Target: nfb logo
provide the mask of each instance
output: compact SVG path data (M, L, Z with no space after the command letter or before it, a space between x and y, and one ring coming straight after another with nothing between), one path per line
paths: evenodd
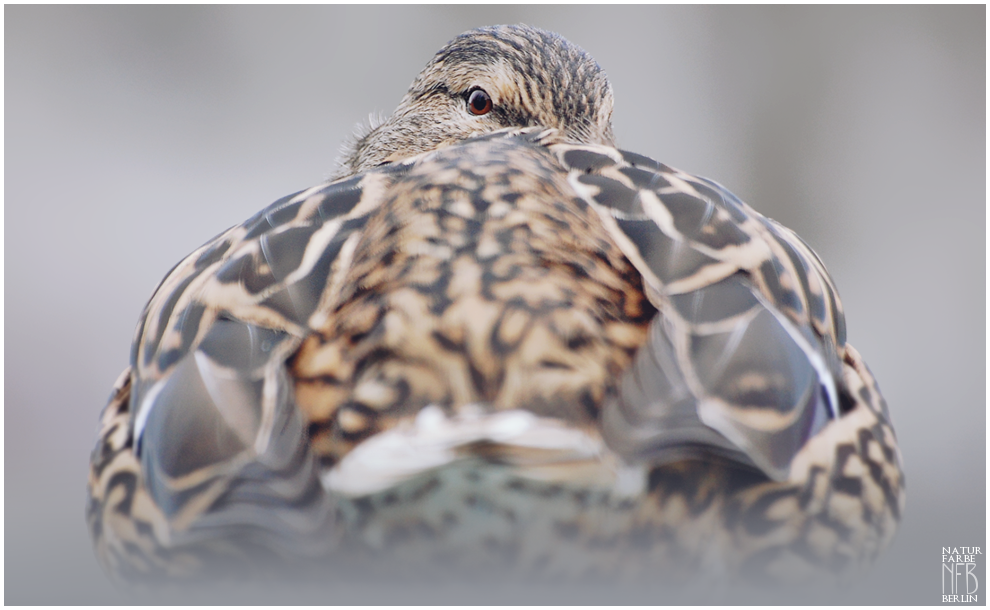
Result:
M943 569L942 574L942 602L977 602L976 592L979 586L978 579L973 572L976 566L975 556L982 554L979 547L942 547L942 554ZM963 593L963 583L965 587L965 593Z

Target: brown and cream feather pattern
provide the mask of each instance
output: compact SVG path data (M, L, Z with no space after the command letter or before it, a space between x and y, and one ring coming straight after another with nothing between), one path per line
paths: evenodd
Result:
M613 147L611 86L594 59L556 35L520 25L468 31L443 48L415 81L393 116L354 143L335 180L284 198L210 241L177 265L160 284L140 320L129 366L111 394L91 463L87 515L98 556L111 573L127 579L190 578L231 569L303 566L317 572L342 565L395 566L437 574L498 570L525 576L676 580L698 571L734 578L783 580L850 573L870 562L890 542L904 506L904 480L889 414L872 375L846 338L841 302L823 263L796 234L765 218L717 184Z

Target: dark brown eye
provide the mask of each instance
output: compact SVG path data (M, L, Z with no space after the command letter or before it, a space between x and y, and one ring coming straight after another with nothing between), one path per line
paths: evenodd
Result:
M489 113L492 109L493 104L489 95L483 89L476 89L469 95L468 102L468 109L472 114L480 116Z

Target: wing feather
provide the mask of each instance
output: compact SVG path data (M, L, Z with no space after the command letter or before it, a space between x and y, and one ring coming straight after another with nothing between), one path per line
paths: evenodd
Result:
M350 252L370 214L375 213L383 191L404 168L399 166L318 186L278 200L242 224L225 231L180 262L163 281L145 309L135 339L129 402L130 432L145 488L168 524L169 546L181 545L211 536L263 538L266 546L318 552L330 541L331 500L321 486L316 462L311 455L304 419L297 406L285 363L311 329L313 320L331 308L332 291L350 263Z
M759 214L717 183L676 170L640 155L601 147L563 144L553 147L569 172L569 181L581 197L597 210L610 234L644 278L648 293L658 310L648 341L623 379L619 396L604 409L603 422L607 441L629 459L667 462L698 454L716 455L754 466L775 480L787 479L792 458L831 419L839 415L841 376L845 340L841 306L833 284L816 254L792 232Z

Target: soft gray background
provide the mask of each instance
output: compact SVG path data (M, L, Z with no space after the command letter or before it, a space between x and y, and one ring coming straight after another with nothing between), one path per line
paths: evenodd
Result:
M616 94L615 129L621 146L724 183L757 209L793 228L817 249L836 280L845 303L851 342L866 356L891 406L908 475L908 510L894 544L860 581L838 591L795 592L791 602L939 603L941 546L986 546L985 293L985 7L925 8L490 7L486 8L51 7L5 7L5 312L5 583L7 604L135 602L109 585L92 555L83 516L86 469L99 411L126 360L137 315L161 277L190 250L284 194L312 185L329 175L341 141L371 111L391 112L414 75L447 40L468 28L519 21L557 31L591 53L609 74ZM723 602L760 599L702 587L683 598L638 588L621 595L584 586L564 591L414 587L396 593L355 584L328 593L304 588L302 600L328 603L395 602ZM296 601L266 589L246 587L232 597L196 598L202 601Z

